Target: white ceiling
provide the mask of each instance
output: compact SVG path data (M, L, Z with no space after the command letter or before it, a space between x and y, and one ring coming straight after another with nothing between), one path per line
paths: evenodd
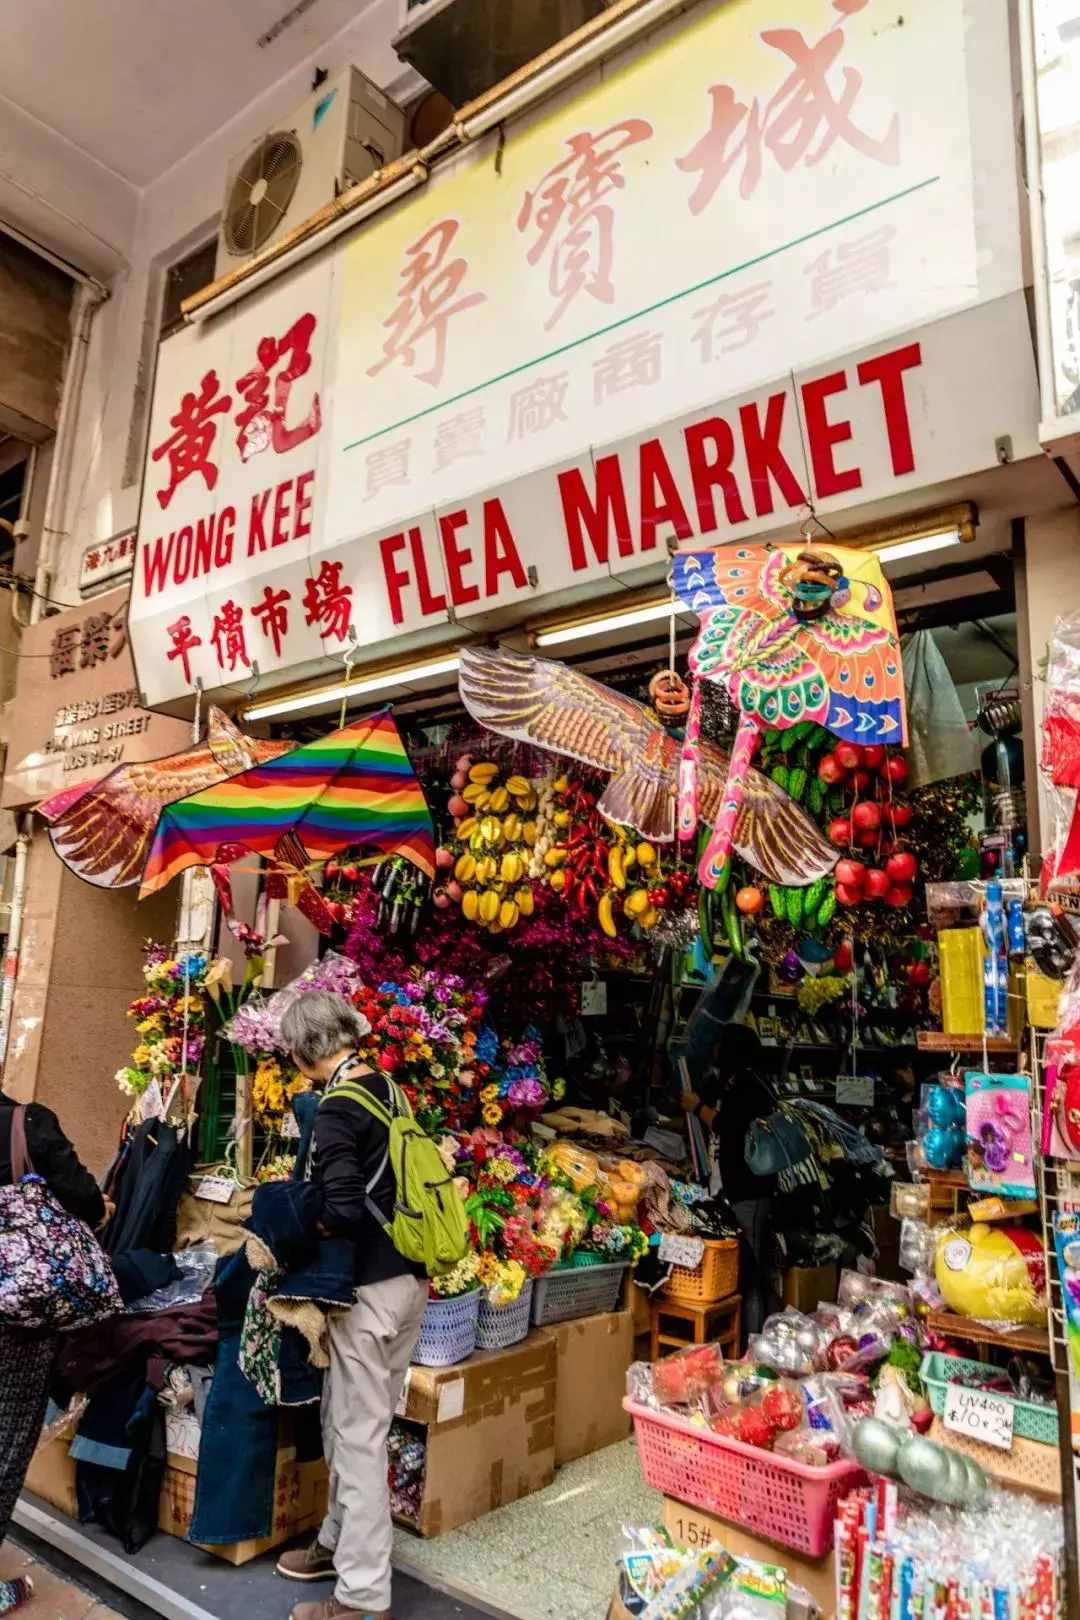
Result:
M291 0L128 0L0 0L0 97L59 133L75 146L136 187L146 187L261 94L325 46L369 8L374 0L317 0L272 42L260 49L257 39L296 4Z

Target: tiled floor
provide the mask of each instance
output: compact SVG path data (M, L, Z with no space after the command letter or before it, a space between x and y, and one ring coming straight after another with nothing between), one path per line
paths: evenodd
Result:
M79 1620L121 1620L121 1617L91 1594L42 1566L14 1544L8 1543L0 1551L0 1579L11 1579L29 1574L34 1583L35 1595L30 1603L17 1611L21 1620Z
M427 1541L399 1528L395 1533L395 1565L521 1620L603 1620L614 1586L616 1557L622 1545L621 1524L643 1525L659 1520L661 1497L643 1484L636 1449L630 1440L563 1467L550 1487L446 1535Z

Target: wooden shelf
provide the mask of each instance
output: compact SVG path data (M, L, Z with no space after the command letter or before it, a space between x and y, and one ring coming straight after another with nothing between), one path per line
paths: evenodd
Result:
M944 1170L936 1170L928 1167L919 1171L919 1175L932 1185L962 1189L966 1191L970 1191L967 1175L963 1169L959 1168Z
M1021 1326L1011 1330L999 1330L973 1319L960 1316L948 1311L930 1312L926 1319L927 1327L945 1335L981 1346L998 1346L1050 1357L1049 1335L1045 1329Z
M951 1034L940 1031L919 1031L917 1037L919 1051L932 1052L982 1052L984 1044L983 1034ZM985 1037L985 1046L988 1053L1017 1055L1019 1051L1017 1043L1007 1035L993 1035Z

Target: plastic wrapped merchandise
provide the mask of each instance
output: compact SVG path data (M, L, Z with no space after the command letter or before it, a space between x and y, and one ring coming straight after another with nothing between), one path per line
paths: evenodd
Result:
M937 1244L937 1233L926 1220L905 1218L901 1224L898 1260L900 1268L916 1277L925 1277L933 1274Z
M1045 1263L1042 1248L1036 1235L1019 1227L976 1223L966 1227L939 1228L935 1260L935 1277L946 1307L960 1315L986 1322L1036 1326L1044 1325L1046 1313Z
M696 1404L710 1387L720 1382L724 1375L725 1361L723 1352L717 1344L690 1347L684 1351L678 1351L652 1364L650 1369L653 1400L648 1403L663 1407L683 1407Z
M180 1276L164 1287L126 1306L126 1314L140 1314L170 1311L198 1303L210 1286L220 1257L213 1243L206 1242L175 1253L173 1257L180 1271Z
M710 1597L729 1580L736 1568L736 1562L718 1541L705 1548L681 1549L673 1547L669 1537L661 1529L622 1527L628 1544L618 1561L618 1592L612 1612L622 1620L683 1620L692 1615L703 1620L713 1620L719 1612L711 1606Z
M805 1376L824 1368L828 1337L821 1323L790 1306L766 1319L760 1334L751 1338L748 1345L748 1354L751 1359L781 1374L792 1376Z

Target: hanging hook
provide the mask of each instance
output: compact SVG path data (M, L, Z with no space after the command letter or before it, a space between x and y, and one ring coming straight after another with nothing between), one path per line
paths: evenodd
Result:
M201 734L201 721L202 701L204 688L201 676L196 676L193 686L195 701L192 724L192 743L197 745Z
M357 642L355 627L351 622L348 627L346 647L341 651L345 670L345 678L339 718L339 731L345 727L347 718L348 698L348 689L351 682L353 666L360 658L360 649Z
M245 703L253 699L261 683L261 674L258 662L254 660L251 665L251 684L245 692L244 697Z

